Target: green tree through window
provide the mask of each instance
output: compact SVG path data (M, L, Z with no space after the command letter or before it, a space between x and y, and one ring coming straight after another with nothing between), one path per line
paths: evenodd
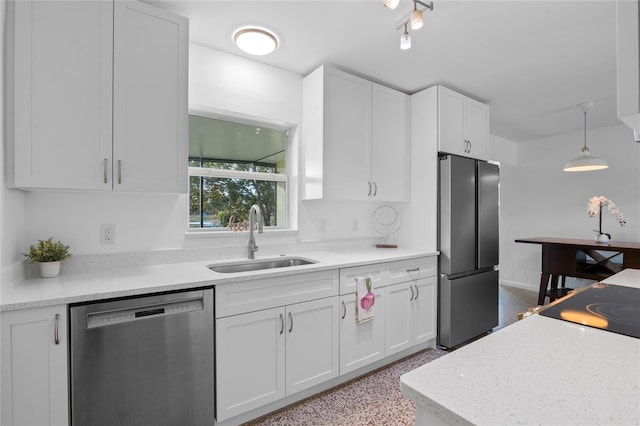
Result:
M190 116L189 133L189 228L224 228L230 223L241 223L247 220L251 204L258 204L262 209L265 226L278 227L286 227L286 154L287 130L234 122L194 114Z

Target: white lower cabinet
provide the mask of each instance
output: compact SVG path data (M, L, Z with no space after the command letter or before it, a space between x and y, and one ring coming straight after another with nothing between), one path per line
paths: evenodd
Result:
M216 417L218 422L231 418L338 376L338 297L330 297L291 305L216 319L216 364L217 396Z
M385 302L382 289L374 289L375 299L375 317L371 320L361 323L356 320L356 293L340 296L340 374L345 374L383 358L384 352Z
M0 422L3 426L18 425L69 425L68 400L68 366L67 311L66 305L4 312L0 315L1 323L0 335L1 347L0 351L2 378L0 391L1 401L1 415Z
M437 313L437 281L436 276L432 276L389 286L385 288L385 357L436 337Z

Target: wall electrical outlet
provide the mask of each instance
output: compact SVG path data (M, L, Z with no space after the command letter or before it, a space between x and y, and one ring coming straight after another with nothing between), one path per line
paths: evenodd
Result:
M116 235L116 228L115 224L101 224L101 233L100 240L101 244L114 244Z

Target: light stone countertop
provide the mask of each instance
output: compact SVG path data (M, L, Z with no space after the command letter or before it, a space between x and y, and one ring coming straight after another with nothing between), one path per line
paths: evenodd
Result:
M238 273L216 273L206 267L211 264L241 261L246 261L246 258L220 259L216 260L121 268L63 274L55 278L33 278L0 286L0 311L5 311L90 301L119 297L134 296L152 293L228 284L264 277L273 277L362 265L371 263L411 259L424 256L434 256L439 253L404 249L380 249L368 248L343 248L334 250L286 253L287 257L301 257L318 261L313 264L300 266ZM256 260L277 258L281 256L256 255Z
M616 274L601 281L602 283L626 286L640 288L640 269L632 269L628 268Z
M416 403L418 409L446 424L509 425L524 424L551 425L640 425L640 339L538 315L532 315L401 376L401 391ZM604 281L613 284L640 287L640 270L626 270Z

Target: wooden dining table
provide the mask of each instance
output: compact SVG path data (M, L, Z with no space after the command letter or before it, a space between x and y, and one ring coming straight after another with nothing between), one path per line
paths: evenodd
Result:
M640 243L634 242L611 241L607 243L599 243L592 240L562 238L552 237L532 237L516 239L515 242L522 243L538 244L542 245L542 267L538 299L538 304L543 306L545 297L549 297L551 301L566 294L569 289L563 286L566 276L600 281L627 268L633 268L640 269ZM557 287L561 279L561 287Z

